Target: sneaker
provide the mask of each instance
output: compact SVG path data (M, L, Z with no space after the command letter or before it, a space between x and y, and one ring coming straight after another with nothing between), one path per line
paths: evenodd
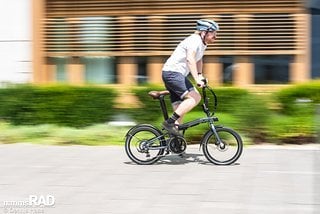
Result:
M162 125L164 129L165 129L171 134L177 136L182 136L182 135L179 131L175 124L171 123L169 123L166 121L164 121Z

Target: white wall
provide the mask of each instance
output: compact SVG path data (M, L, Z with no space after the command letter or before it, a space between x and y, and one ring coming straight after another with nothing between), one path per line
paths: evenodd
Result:
M18 83L31 82L32 76L31 58L32 54L31 46L32 30L31 20L32 16L31 11L31 0L0 0L0 85L7 82L14 83Z

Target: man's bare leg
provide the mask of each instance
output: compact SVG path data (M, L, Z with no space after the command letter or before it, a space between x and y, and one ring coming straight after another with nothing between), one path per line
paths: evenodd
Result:
M182 135L180 134L178 128L174 125L177 124L181 124L183 120L184 115L192 109L200 102L201 98L201 96L197 90L193 90L195 91L190 91L185 97L185 98L181 103L174 106L172 107L175 109L173 114L168 120L164 121L163 126L169 133L176 135Z
M178 120L177 119L176 124L181 124L183 120L184 115L190 111L200 102L201 98L201 96L198 91L194 90L195 91L190 91L182 102L178 104L173 106L174 112L175 112L180 116Z

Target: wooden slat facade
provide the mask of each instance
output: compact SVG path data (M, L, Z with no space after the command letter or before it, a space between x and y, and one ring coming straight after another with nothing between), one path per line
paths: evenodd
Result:
M192 0L47 0L47 12L48 16L56 16L60 17L69 16L85 16L89 15L108 16L144 15L166 14L216 14L263 13L281 13L285 12L292 13L299 13L303 7L303 2L300 0L240 0L200 0L196 1Z
M303 0L202 0L196 1L190 0L53 0L41 0L44 5L43 11L35 11L37 17L42 17L42 23L34 27L41 28L42 35L39 47L42 57L56 57L67 56L71 57L92 56L133 57L137 56L156 57L168 57L179 41L194 31L196 20L202 18L215 19L220 25L221 29L218 33L217 43L208 47L205 55L212 56L289 55L295 56L306 55L306 49L308 45L308 38L306 33L309 29ZM34 0L34 5L39 1Z

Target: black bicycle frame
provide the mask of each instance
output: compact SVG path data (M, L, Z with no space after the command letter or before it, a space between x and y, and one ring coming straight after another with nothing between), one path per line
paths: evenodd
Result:
M219 120L217 119L219 118L213 117L205 117L207 118L202 118L191 121L183 124L179 125L179 130L185 130L191 127L196 126L202 123L206 123L210 122L212 123Z
M164 99L165 95L161 95L159 96L160 104L160 105L164 119L165 120L167 120L169 118L166 104Z

